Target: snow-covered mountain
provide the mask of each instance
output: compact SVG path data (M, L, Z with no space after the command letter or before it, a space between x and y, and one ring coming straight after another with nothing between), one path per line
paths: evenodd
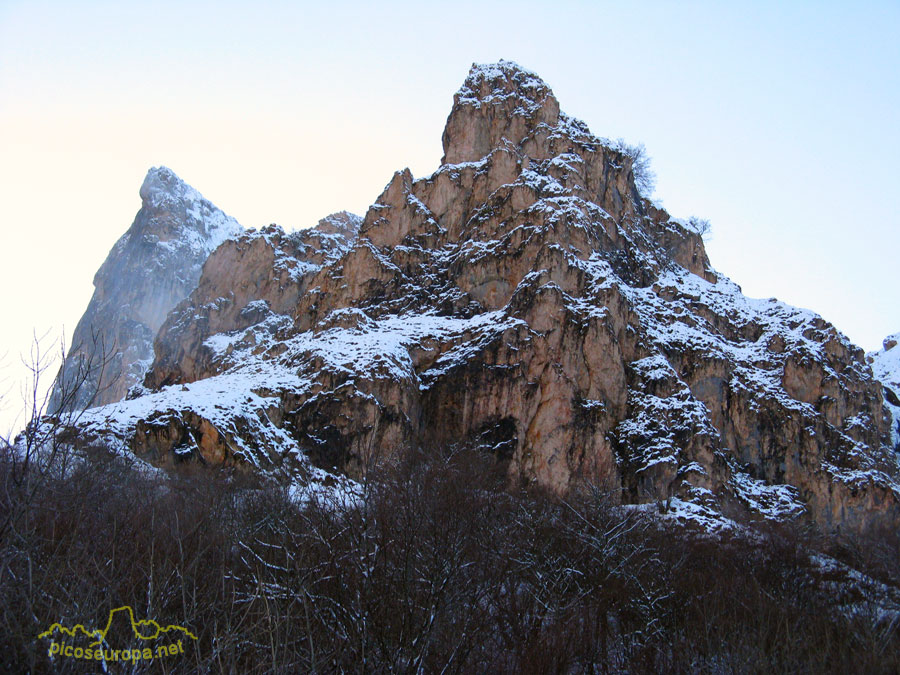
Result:
M777 518L808 517L824 528L898 524L897 465L879 387L862 351L818 315L771 300L752 300L709 265L701 234L692 223L674 218L639 193L628 149L594 136L585 124L561 111L554 94L538 76L510 62L473 66L455 99L443 136L444 158L433 174L416 180L407 169L396 173L362 220L341 213L295 235L270 227L227 240L210 255L195 289L168 316L156 335L153 366L129 399L91 410L73 430L84 443L109 443L164 466L192 460L254 469L299 482L328 480L324 475L360 477L373 463L411 448L469 444L493 455L513 480L538 484L560 493L589 481L624 503L662 502L683 515Z
M200 276L202 265L213 250L227 238L237 235L244 230L234 219L226 215L164 166L149 171L140 189L142 205L129 229L115 244L94 278L95 293L73 334L72 345L54 388L49 407L51 411L78 409L122 400L131 386L141 381L153 358L152 340L171 309L194 289Z

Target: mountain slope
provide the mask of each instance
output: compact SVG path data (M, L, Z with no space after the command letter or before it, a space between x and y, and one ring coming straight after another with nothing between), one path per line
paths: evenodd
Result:
M432 176L415 180L408 170L397 172L367 213L354 239L312 231L295 236L269 229L228 242L211 255L196 290L168 316L155 341L155 360L140 398L92 411L77 431L86 440L104 438L161 463L198 459L302 476L315 468L358 477L374 462L412 446L471 445L493 454L513 479L564 492L587 480L624 503L673 503L681 513L787 518L804 514L825 528L897 524L898 489L881 394L861 351L818 315L771 300L752 300L710 267L699 232L642 197L635 186L632 158L563 112L547 84L515 63L501 63L474 66L457 94L443 135L444 159Z

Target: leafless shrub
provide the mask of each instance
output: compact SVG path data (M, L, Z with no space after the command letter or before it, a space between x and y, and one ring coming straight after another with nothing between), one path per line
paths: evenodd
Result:
M651 197L656 187L656 175L651 166L651 159L643 143L635 145L628 144L621 137L610 143L613 148L629 157L632 162L632 170L635 186L642 197Z
M84 408L75 408L71 403L85 397L82 390L89 379L100 378L112 360L114 347L105 348L100 338L95 335L93 347L77 369L62 379L62 367L52 390L58 405L53 414L47 414L52 391L45 386L48 373L59 363L66 361L65 338L59 339L59 353L55 354L53 348L47 348L48 336L35 336L28 357L22 357L27 376L22 394L25 428L14 438L0 437L0 449L7 467L0 488L9 497L11 489L24 499L8 499L11 508L0 516L0 538L5 534L31 505L44 480L51 476L63 477L70 471L78 456L71 443L66 442L61 432L76 425L84 412ZM99 393L99 389L86 399L89 404Z
M688 224L691 229L705 239L708 238L711 231L711 224L709 220L700 218L692 215L688 220Z

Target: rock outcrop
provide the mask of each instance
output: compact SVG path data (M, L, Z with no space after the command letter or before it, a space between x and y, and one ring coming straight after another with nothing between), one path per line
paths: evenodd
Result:
M861 351L818 315L771 300L752 300L710 267L700 232L638 194L630 157L565 113L541 79L511 62L473 67L453 104L443 137L444 159L433 175L415 180L407 169L396 173L365 216L354 239L349 222L290 236L273 227L232 240L211 254L196 290L168 316L155 341L155 359L138 398L99 410L77 430L86 438L104 438L161 463L195 459L283 472L322 470L359 476L374 462L413 446L470 445L492 454L507 468L511 481L533 482L560 493L588 480L623 502L680 504L685 511L786 519L804 514L824 528L864 528L874 523L898 524L897 463L891 450L881 391Z
M129 229L115 244L94 278L95 292L72 337L72 345L54 386L49 406L50 411L76 410L122 400L131 386L141 382L153 358L152 342L170 310L193 290L198 282L203 264L213 250L228 237L237 236L243 228L186 184L168 168L160 167L149 170L140 190L142 205Z

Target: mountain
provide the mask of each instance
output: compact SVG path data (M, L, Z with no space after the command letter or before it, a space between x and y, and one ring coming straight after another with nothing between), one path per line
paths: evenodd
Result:
M140 189L142 205L128 231L117 241L94 277L95 290L88 307L73 333L72 345L55 384L49 404L50 411L74 410L122 400L131 386L140 383L153 358L152 342L170 310L193 290L199 280L202 266L209 254L223 241L244 231L238 222L225 214L167 168L161 167L149 171Z
M638 192L633 155L622 145L594 136L584 123L562 112L552 91L538 76L509 61L473 66L455 98L443 135L444 158L434 174L416 180L406 168L396 173L360 223L345 214L293 235L273 226L228 240L210 255L195 290L168 315L155 337L155 359L134 399L91 410L74 430L84 442L113 444L163 466L190 460L243 467L303 483L361 477L374 461L395 456L410 447L472 446L494 456L514 482L534 484L561 494L588 481L622 503L658 503L677 517L710 522L727 517L810 519L825 529L898 525L898 472L880 387L860 349L817 314L775 301L750 299L710 265L697 223L676 218Z
M867 360L871 365L874 375L882 384L884 395L885 406L890 416L891 440L896 452L900 453L900 349L896 348L900 340L900 332L887 337L883 342L883 349L877 352L873 352L867 355Z

